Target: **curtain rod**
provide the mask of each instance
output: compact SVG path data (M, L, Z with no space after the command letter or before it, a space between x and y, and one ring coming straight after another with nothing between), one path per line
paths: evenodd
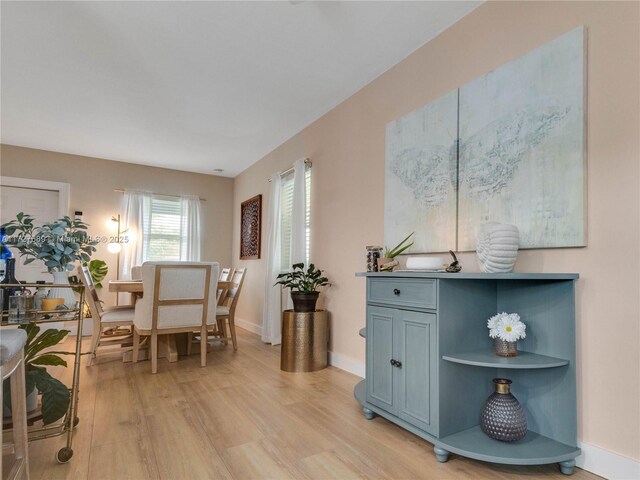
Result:
M153 195L169 197L180 198L180 196L178 195L172 195L154 192L147 192ZM124 193L126 189L121 188L117 188L113 190L115 191L113 192ZM199 197L200 201L208 201L204 198L203 198Z
M293 166L279 173L280 176L284 176L294 171L294 167ZM312 162L309 158L305 158L304 161L304 162L307 167L311 167L312 166ZM271 178L268 178L268 182L271 182Z

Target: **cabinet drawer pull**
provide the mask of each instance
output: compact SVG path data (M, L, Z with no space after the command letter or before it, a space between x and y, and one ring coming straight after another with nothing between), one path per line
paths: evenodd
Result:
M393 291L394 294L396 295L400 295L400 293L401 293L399 289L395 288Z

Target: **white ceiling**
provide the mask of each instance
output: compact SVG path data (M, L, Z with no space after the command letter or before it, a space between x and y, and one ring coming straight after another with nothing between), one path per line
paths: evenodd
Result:
M1 143L211 174L219 167L225 176L235 176L478 6L480 2L21 2L1 2Z

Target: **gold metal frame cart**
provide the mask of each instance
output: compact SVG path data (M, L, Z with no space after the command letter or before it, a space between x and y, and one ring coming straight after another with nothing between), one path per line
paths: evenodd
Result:
M73 455L72 444L74 431L79 422L78 413L78 400L82 338L82 331L84 315L84 307L85 296L83 288L79 295L79 301L73 309L67 309L51 311L37 310L27 310L26 312L31 314L35 313L35 319L27 323L44 324L48 323L73 321L77 323L77 330L73 370L72 383L69 388L70 394L70 401L68 411L61 420L46 426L37 424L41 418L40 411L40 406L33 412L28 414L28 440L32 441L59 436L66 435L66 446L57 451L55 456L58 463L67 463ZM48 288L77 288L79 285L59 284L45 284L24 283L20 284L2 284L2 287L36 288L44 286ZM1 314L1 329L16 327L20 324L8 324L8 311L3 310ZM3 436L12 437L12 425L8 421L6 426L3 419Z

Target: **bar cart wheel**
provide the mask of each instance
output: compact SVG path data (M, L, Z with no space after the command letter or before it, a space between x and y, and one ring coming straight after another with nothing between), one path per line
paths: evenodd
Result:
M67 447L63 447L57 452L55 457L57 462L61 464L67 463L72 457L73 455L73 451L71 448Z

